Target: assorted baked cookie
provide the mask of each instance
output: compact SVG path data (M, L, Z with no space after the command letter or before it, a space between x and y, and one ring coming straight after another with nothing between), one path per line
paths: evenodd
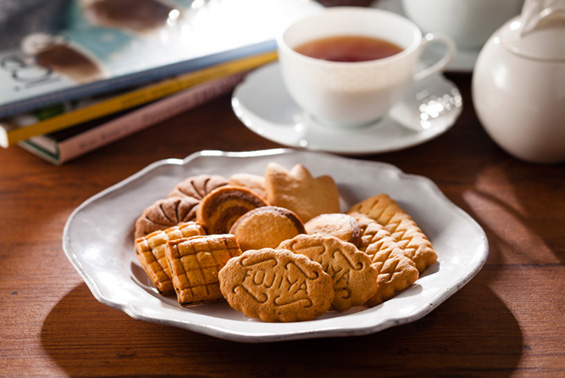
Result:
M172 197L158 200L143 211L140 217L136 221L135 226L134 237L136 238L144 236L158 230L163 230L183 222L188 222L196 219L196 212L199 201L190 197Z
M307 222L311 219L321 214L330 213L336 213L340 211L339 194L337 186L332 177L325 175L314 178L307 168L300 164L296 165L289 170L277 163L268 163L265 173L265 184L267 196L267 201L272 205L289 209L298 215L302 222Z
M228 181L224 177L217 175L209 175L204 174L193 176L187 178L175 186L175 188L169 193L169 197L190 197L199 201L212 191L220 187L228 185Z
M268 205L266 201L249 190L241 187L224 186L216 189L209 193L203 198L197 211L197 221L206 229L209 234L223 234L228 233L232 225L243 215L249 211L264 206Z
M361 243L361 229L357 220L350 215L341 213L331 213L327 214L322 214L308 221L305 225L306 232L309 234L314 234L331 235L357 246Z
M423 272L428 267L437 261L437 255L431 243L409 214L404 211L388 194L383 193L364 200L352 206L346 213L360 213L366 215L380 224L387 230L398 243L398 246L404 250L406 255L414 261L419 272Z
M167 242L166 258L170 267L172 282L177 295L178 302L182 306L218 300L223 298L219 285L218 273L230 259L241 254L240 250L234 236L228 235L209 235L178 239Z
M299 235L294 238L281 243L279 248L289 250L295 253L304 255L321 265L323 270L331 276L335 293L331 308L338 311L344 311L356 306L363 305L376 293L378 272L371 264L369 256L357 249L355 245L330 235L313 234L315 235Z
M244 173L237 173L230 176L228 183L231 186L238 186L246 188L252 191L256 194L263 198L267 198L265 184L265 180L264 176L254 174Z
M275 248L283 241L305 233L306 231L303 224L296 214L289 210L284 208L273 206L265 206L250 211L243 215L234 223L229 232L229 233L235 235L243 252L251 249Z
M387 194L379 194L356 203L344 213L340 212L340 200L338 188L332 177L325 175L315 177L305 166L298 164L288 169L276 163L268 163L263 176L249 173L236 173L227 178L218 175L204 174L189 177L175 185L168 197L156 201L142 212L135 225L135 251L140 264L159 293L163 295L175 295L181 307L226 299L231 307L250 317L270 322L286 322L311 320L329 311L344 311L357 306L373 307L387 301L416 282L423 271L437 261L437 255L429 240L409 214Z
M267 248L259 250L251 250L244 253L237 258L231 259L219 273L220 287L222 293L232 308L242 312L247 316L260 319L269 322L286 322L310 320L328 311L333 300L334 294L332 279L328 274L324 272L321 265L312 261L305 256L282 249Z
M188 222L177 225L164 230L159 230L138 238L135 241L135 251L138 259L141 265L154 285L161 294L167 294L173 291L170 268L165 255L168 241L183 238L201 235L205 235L204 228L195 222Z

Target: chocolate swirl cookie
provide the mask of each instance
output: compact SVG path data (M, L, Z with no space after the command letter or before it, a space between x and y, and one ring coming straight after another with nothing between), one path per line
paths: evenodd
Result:
M251 191L246 188L225 186L216 189L203 198L197 210L197 221L206 229L209 234L224 234L228 233L233 224L244 214L251 210L268 205L265 201Z

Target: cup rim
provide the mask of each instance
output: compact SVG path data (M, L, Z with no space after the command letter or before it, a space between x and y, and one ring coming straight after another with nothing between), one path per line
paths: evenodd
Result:
M422 32L416 24L407 18L392 12L380 9L350 6L337 6L324 9L311 15L301 18L289 25L277 36L276 40L278 49L292 56L297 59L301 59L305 61L332 67L349 67L353 65L356 67L381 65L382 64L387 64L395 60L399 60L413 53L420 47L422 39ZM416 37L412 44L405 48L400 52L389 57L365 61L353 62L339 62L310 57L302 54L296 51L285 42L285 36L290 29L297 25L319 17L323 17L329 13L343 12L344 11L349 12L382 14L402 22L408 25Z

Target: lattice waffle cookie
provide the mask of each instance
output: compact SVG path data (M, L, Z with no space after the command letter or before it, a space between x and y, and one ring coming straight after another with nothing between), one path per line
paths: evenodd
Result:
M153 284L161 294L167 294L174 291L171 279L171 273L166 259L165 252L167 241L172 240L200 235L205 235L205 231L200 225L195 222L187 222L169 228L164 230L159 230L142 237L135 239L135 249L137 257L140 263Z
M171 270L172 282L177 295L178 302L182 306L218 300L223 298L219 285L218 276L219 270L225 266L229 259L241 255L241 250L234 236L229 234L222 235L210 235L179 239L167 242L166 257Z

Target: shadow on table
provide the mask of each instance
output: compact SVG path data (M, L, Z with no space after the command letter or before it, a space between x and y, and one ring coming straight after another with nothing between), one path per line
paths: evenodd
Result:
M41 336L42 347L54 362L70 376L266 376L304 376L321 375L329 377L336 376L385 375L435 376L444 375L484 375L490 372L502 376L509 376L517 368L524 346L519 324L506 306L484 283L480 273L473 281L427 316L418 321L370 335L357 337L316 339L259 344L235 343L168 326L135 320L120 311L108 307L96 301L85 284L79 285L60 300L44 320Z

